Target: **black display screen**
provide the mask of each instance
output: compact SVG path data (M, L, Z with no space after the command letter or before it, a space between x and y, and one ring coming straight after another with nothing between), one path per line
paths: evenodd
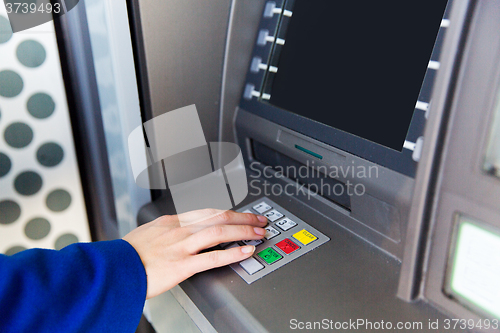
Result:
M296 0L286 33L285 44L281 48L278 63L278 72L272 77L269 103L299 115L355 135L398 151L402 150L446 5L448 0L374 1Z

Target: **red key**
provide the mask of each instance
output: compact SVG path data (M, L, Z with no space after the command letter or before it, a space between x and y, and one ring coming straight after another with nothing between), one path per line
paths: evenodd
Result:
M287 238L277 243L276 246L281 250L288 255L289 254L299 249L300 247L289 239Z

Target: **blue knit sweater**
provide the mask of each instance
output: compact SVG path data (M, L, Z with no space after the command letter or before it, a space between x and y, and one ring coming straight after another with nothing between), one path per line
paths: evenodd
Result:
M0 332L124 332L135 332L141 316L146 296L147 282L145 270L140 258L134 248L124 240L116 240L91 243L79 243L68 246L59 251L36 249L26 250L11 256L0 255Z

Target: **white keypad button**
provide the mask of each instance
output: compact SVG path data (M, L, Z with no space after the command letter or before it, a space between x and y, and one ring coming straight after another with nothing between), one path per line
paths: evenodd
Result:
M263 241L261 240L243 240L242 242L246 245L250 245L257 246L263 243Z
M277 210L273 210L264 214L263 215L268 218L269 221L273 222L285 216Z
M248 209L245 210L241 213L249 213L253 214L253 212Z
M279 235L281 233L278 230L270 226L269 226L265 228L266 232L265 236L264 237L268 240L269 240Z
M297 224L297 223L293 221L288 218L285 218L277 222L276 223L277 226L284 231L286 231L298 225Z
M261 214L273 208L264 202L262 202L254 206L253 207L254 210Z
M239 264L248 274L252 275L257 272L264 268L264 266L254 258L252 257L251 257L247 259L239 263Z

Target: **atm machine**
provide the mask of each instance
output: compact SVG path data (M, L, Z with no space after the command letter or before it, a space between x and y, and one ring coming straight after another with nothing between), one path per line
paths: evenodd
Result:
M237 142L244 156L250 194L233 209L268 216L267 235L250 260L194 275L171 292L201 332L277 332L357 329L364 332L386 330L500 332L500 288L497 280L500 273L500 140L500 5L491 0L391 1L334 2L322 0L224 1L169 1L153 6L144 0L129 1L137 75L144 121L186 105L196 103L207 140ZM141 209L137 223L143 224L163 214L176 214L168 189L153 192L153 201ZM235 244L221 244L222 249Z

